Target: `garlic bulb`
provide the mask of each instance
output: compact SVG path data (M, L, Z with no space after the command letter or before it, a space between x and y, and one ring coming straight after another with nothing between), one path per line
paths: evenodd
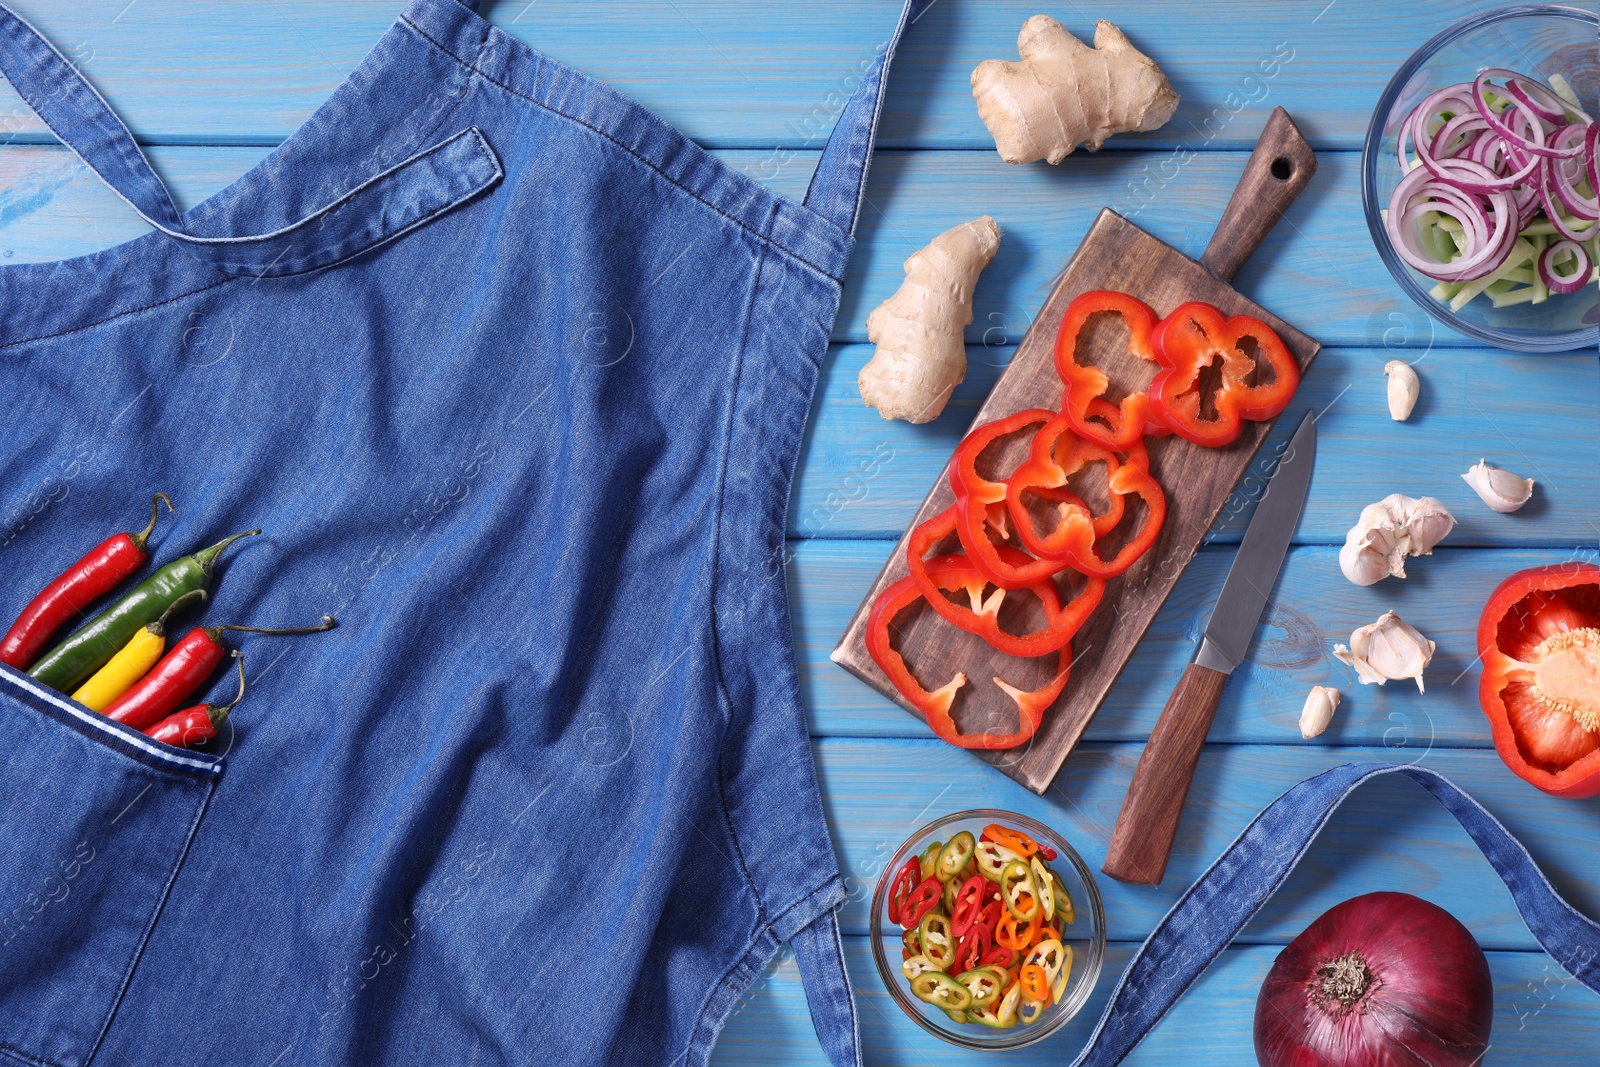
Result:
M1355 669L1361 683L1384 685L1386 681L1410 678L1415 680L1420 691L1424 691L1423 674L1437 646L1393 612L1389 611L1372 624L1360 628L1352 633L1350 645L1336 645L1333 651L1335 657Z
M1302 737L1306 739L1314 738L1326 730L1340 701L1341 694L1337 689L1321 686L1313 686L1307 697L1299 721Z
M1479 463L1471 468L1462 477L1488 506L1497 512L1508 513L1518 511L1531 497L1535 483L1532 479L1522 478L1505 470L1487 465L1481 458Z
M1397 493L1363 509L1356 525L1349 530L1339 558L1342 573L1353 583L1366 587L1389 576L1405 578L1404 560L1408 556L1427 555L1453 528L1456 520L1440 501L1433 497L1413 498Z
M1384 369L1388 378L1387 393L1388 404L1391 416L1394 421L1406 421L1412 412L1420 391L1420 379L1413 367L1403 361L1393 360L1387 363Z

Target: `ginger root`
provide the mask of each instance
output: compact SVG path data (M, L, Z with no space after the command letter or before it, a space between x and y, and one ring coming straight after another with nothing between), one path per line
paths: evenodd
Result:
M886 419L900 419L916 424L928 422L940 415L954 388L965 378L966 364L963 330L973 320L972 297L976 281L998 250L1001 232L994 220L986 215L946 231L904 261L905 279L895 294L874 309L867 320L868 339L878 345L873 357L861 370L857 381L862 400Z
M1095 152L1115 132L1156 130L1171 118L1180 100L1158 65L1136 49L1116 26L1105 19L1096 22L1095 47L1089 48L1051 17L1036 14L1025 22L1018 37L1019 62L987 60L975 67L970 80L980 116L995 139L1000 156L1011 165L1044 159L1055 165L1084 141Z

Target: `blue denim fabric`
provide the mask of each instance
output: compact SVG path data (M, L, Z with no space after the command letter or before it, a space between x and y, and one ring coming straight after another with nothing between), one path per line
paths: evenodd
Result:
M0 681L0 1062L37 1065L701 1064L734 1001L786 939L795 943L823 1044L834 1064L860 1063L834 911L844 894L822 812L792 658L783 566L786 500L810 399L837 307L895 31L841 117L804 205L771 194L615 92L504 35L457 0L417 0L301 130L228 189L181 215L114 112L40 36L0 7L0 69L59 136L160 231L74 261L1 268L0 598L10 612L108 531L133 524L153 491L170 493L178 511L157 528L157 563L256 525L267 531L230 551L204 620L288 626L335 614L341 627L312 639L233 635L245 651L251 693L207 753L166 750L7 669Z
M1359 786L1381 775L1400 774L1410 777L1438 799L1456 818L1506 884L1523 919L1543 948L1574 978L1600 994L1600 927L1560 898L1526 850L1494 816L1443 775L1422 766L1350 762L1295 785L1266 808L1183 895L1159 923L1125 969L1084 1051L1073 1062L1072 1067L1110 1067L1121 1062L1286 880L1338 806Z

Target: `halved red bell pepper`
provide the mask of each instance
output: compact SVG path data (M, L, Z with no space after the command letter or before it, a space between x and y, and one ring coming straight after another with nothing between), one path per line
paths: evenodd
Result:
M1101 313L1121 314L1129 331L1128 351L1143 360L1154 360L1153 334L1158 321L1154 311L1146 303L1128 294L1104 289L1082 293L1070 303L1057 336L1054 351L1056 368L1064 386L1061 411L1077 434L1103 447L1123 453L1149 433L1166 433L1165 426L1152 410L1148 391L1129 392L1118 406L1103 400L1111 381L1101 369L1077 363L1077 342L1083 327L1091 316ZM1093 406L1098 399L1105 407Z
M1215 307L1198 301L1179 306L1156 327L1153 337L1154 359L1161 365L1148 389L1150 407L1157 419L1173 432L1201 446L1215 447L1229 444L1240 435L1245 420L1264 421L1277 415L1289 404L1300 382L1299 364L1275 332L1261 320L1245 315L1226 317ZM1204 417L1202 404L1201 371L1220 360L1220 383L1214 395L1215 418ZM1256 359L1252 359L1239 345L1248 338L1256 343ZM1255 382L1258 361L1270 371L1270 379Z
M1501 583L1484 607L1478 630L1478 649L1483 666L1479 701L1491 726L1498 754L1515 773L1538 788L1558 796L1580 798L1600 795L1600 566L1569 562L1517 572Z
M1063 608L1056 589L1048 575L1025 586L1039 597L1048 620L1044 629L1020 636L1007 633L999 627L998 616L1004 588L986 598L981 595L993 578L974 556L940 556L937 576L934 561L925 559L926 552L956 529L959 504L918 526L908 540L907 552L909 575L937 613L959 627L982 638L999 651L1025 658L1049 654L1065 647L1098 605L1104 590L1104 581L1090 577L1080 592ZM1011 568L1013 572L1031 569L1035 561L1016 548L991 543L985 535L983 542L997 565ZM965 589L973 606L959 605L942 596L941 590L955 591ZM1065 562L1050 562L1057 571L1067 568Z

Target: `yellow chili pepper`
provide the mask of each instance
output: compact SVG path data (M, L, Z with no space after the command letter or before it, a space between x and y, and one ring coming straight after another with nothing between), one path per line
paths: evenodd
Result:
M158 662L165 650L165 625L169 617L193 597L206 598L205 590L194 590L174 601L160 618L140 630L101 668L73 694L73 699L96 712L103 711L135 684Z

